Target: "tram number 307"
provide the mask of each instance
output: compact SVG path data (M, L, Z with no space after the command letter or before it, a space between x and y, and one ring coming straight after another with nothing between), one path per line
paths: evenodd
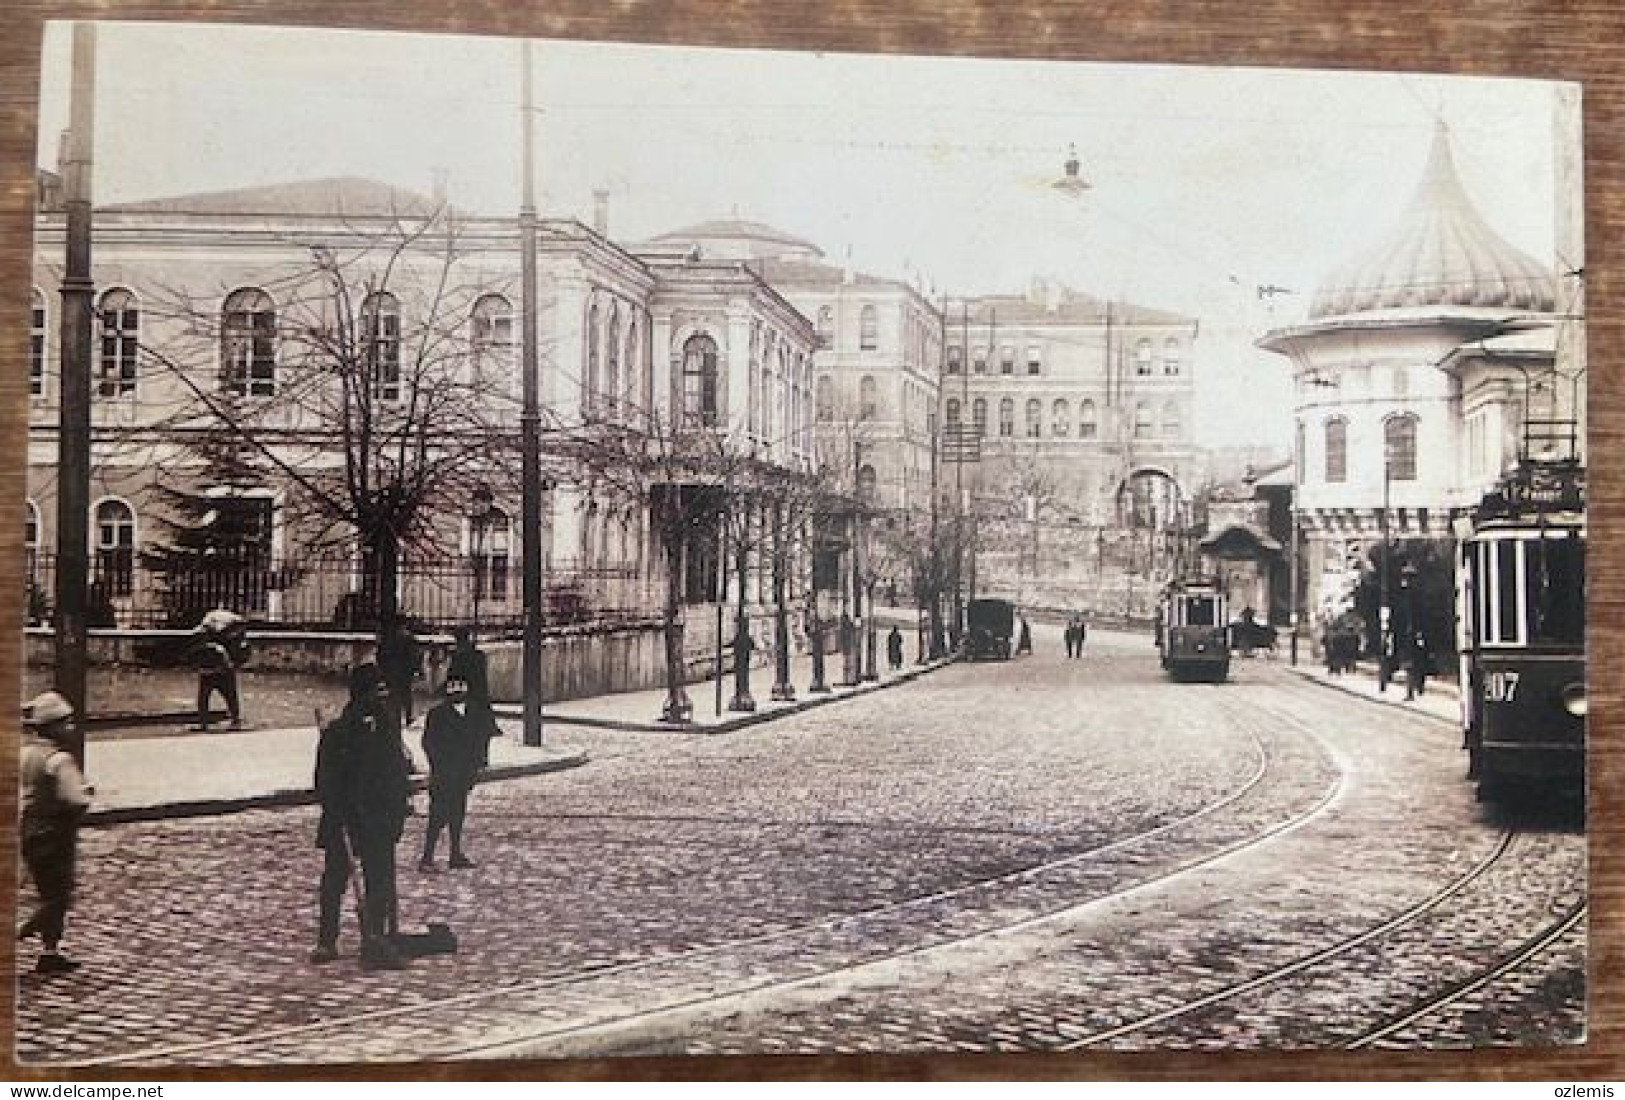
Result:
M1514 701L1521 674L1516 671L1496 671L1485 674L1484 697L1487 702L1498 703L1510 703Z

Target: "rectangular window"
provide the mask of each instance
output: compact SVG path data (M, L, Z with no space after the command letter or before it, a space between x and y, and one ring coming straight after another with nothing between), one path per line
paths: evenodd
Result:
M947 361L946 368L948 374L958 374L962 372L963 366L963 348L958 345L949 345L947 349Z
M1006 345L1001 350L1001 373L1005 375L1011 375L1014 373L1015 361L1015 350L1013 346Z
M30 368L30 392L32 396L42 396L44 392L46 345L46 328L47 322L45 306L39 301L32 306L29 360Z
M1030 343L1027 348L1027 372L1031 377L1041 374L1041 357L1039 345Z

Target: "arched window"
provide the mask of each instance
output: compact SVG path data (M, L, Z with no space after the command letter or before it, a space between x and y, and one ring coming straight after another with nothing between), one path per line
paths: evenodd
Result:
M1417 478L1417 442L1418 422L1415 415L1406 413L1389 417L1384 423L1384 451L1389 479L1395 481L1411 481Z
M600 314L597 302L593 301L589 308L586 323L586 354L582 379L583 406L586 411L595 411L601 394L600 385Z
M960 399L956 398L949 398L946 403L945 410L946 423L957 426L960 423L962 410Z
M1042 406L1040 400L1034 398L1028 400L1025 407L1025 432L1027 438L1039 438L1041 433Z
M1329 483L1342 483L1347 481L1347 421L1341 417L1329 419L1324 426L1324 480Z
M1149 339L1143 338L1137 341L1135 348L1135 372L1137 376L1149 376L1152 372L1152 364L1153 352L1152 343Z
M717 426L720 416L718 386L718 355L716 342L708 335L698 334L691 337L685 342L682 364L682 408L685 419L692 424L707 427Z
M860 350L876 350L878 346L878 311L874 305L865 305L862 309L860 315Z
M986 399L978 397L973 401L972 412L975 431L978 438L987 436L988 414Z
M1068 437L1071 433L1071 427L1070 406L1065 399L1056 399L1052 405L1052 435L1059 438Z
M1097 434L1097 424L1095 403L1089 399L1085 399L1081 404L1079 410L1079 437L1085 439L1094 439Z
M222 340L221 373L222 387L226 392L241 396L273 396L276 388L276 308L268 294L257 288L242 288L227 296L222 313Z
M1145 402L1140 402L1135 406L1133 424L1133 438L1137 440L1144 440L1152 438L1153 432L1153 423L1151 409Z
M827 305L820 308L818 312L816 326L816 346L821 349L828 349L833 347L834 335L834 314L832 308Z
M609 411L613 413L617 409L621 394L621 325L618 303L612 303L610 313L606 349L606 363L604 385L604 392Z
M866 504L872 504L875 499L877 484L877 476L874 466L867 464L863 464L858 471L857 488L859 499Z
M135 517L130 505L120 500L108 498L97 503L94 515L95 533L95 579L101 583L110 597L129 596L133 590L134 551L135 545Z
M121 288L107 291L101 298L99 313L101 338L97 384L97 395L103 398L133 396L136 390L139 318L136 298L128 291Z
M946 370L948 374L960 374L963 370L963 347L958 344L948 344L946 351Z
M1001 438L1014 437L1014 401L1010 398L1005 398L1000 400L999 409L998 433Z
M874 420L878 414L878 388L875 379L871 376L865 375L860 379L859 396L859 420Z
M30 394L37 397L44 395L47 336L47 320L46 298L36 287L31 294L31 319L29 357Z
M1163 366L1163 375L1168 376L1178 376L1181 371L1181 356L1182 352L1180 341L1175 337L1168 337L1164 343Z
M1162 409L1161 438L1172 440L1180 438L1182 431L1182 421L1180 409L1176 401L1168 401Z
M372 380L372 391L379 400L392 402L400 400L402 395L400 310L398 299L386 292L374 292L364 300L362 310L363 352L365 368Z
M502 600L508 596L512 546L512 522L508 512L494 505L470 518L469 550L473 567L476 591L480 598Z
M471 341L474 367L473 382L477 387L512 375L514 363L514 315L511 303L501 294L486 294L476 300L471 313Z
M821 375L816 379L815 388L815 416L818 423L830 423L834 420L833 397L833 381L828 375Z

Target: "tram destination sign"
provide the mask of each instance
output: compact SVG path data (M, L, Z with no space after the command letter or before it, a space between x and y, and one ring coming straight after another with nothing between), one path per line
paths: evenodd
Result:
M1585 471L1576 463L1526 464L1507 476L1497 488L1486 495L1478 511L1483 518L1514 516L1554 512L1582 512L1585 508Z

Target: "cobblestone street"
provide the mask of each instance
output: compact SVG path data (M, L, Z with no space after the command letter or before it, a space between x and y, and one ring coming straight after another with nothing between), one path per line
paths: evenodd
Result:
M906 684L717 737L551 727L551 739L588 750L589 764L571 771L481 785L470 807L471 870L424 875L414 870L423 819L411 820L400 850L403 925L444 919L458 931L461 951L388 974L361 973L350 920L336 965L310 967L319 863L313 809L296 808L88 829L69 947L86 966L67 978L18 973L20 1059L136 1065L619 1054L1319 1046L1349 1044L1493 965L1585 902L1584 839L1578 824L1553 815L1498 816L1474 803L1453 724L1331 692L1263 659L1239 662L1229 685L1169 684L1146 637L1100 633L1079 662L1062 658L1058 629L1039 628L1036 655L1007 663L957 664ZM1529 960L1373 1043L1409 1046L1576 1041L1583 1032L1584 920Z

